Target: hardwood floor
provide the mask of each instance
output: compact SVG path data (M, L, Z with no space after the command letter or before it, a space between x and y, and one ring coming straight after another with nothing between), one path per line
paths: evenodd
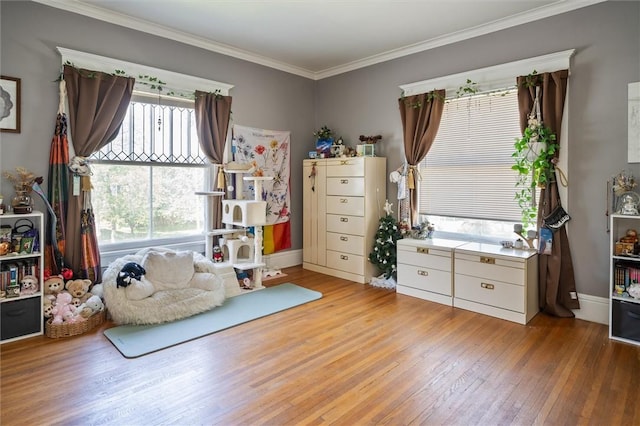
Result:
M110 323L80 336L62 339L38 337L1 345L1 425L150 425L165 424L280 425L443 424L450 425L549 424L640 425L640 347L609 341L606 326L574 319L559 319L540 314L525 326L308 271L298 267L285 270L288 276L265 283L291 282L323 293L323 299L135 359L125 359L101 333Z

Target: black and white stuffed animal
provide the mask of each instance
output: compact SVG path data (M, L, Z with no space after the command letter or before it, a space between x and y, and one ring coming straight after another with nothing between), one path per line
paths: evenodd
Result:
M126 287L131 284L132 279L139 280L141 279L142 275L146 274L145 269L140 265L134 262L127 262L122 268L118 275L116 280L117 288L122 287Z

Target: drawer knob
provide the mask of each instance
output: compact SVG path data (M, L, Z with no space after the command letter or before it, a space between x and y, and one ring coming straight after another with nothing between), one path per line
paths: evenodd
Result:
M495 285L488 283L481 283L481 287L485 289L492 290L494 290Z
M428 271L422 270L418 270L417 273L418 275L423 276L428 276Z
M348 203L348 199L344 198L341 198L340 200L340 204L341 203L345 204Z
M348 182L348 179L341 179L340 182L342 184L348 184L349 180Z
M348 241L348 237L344 236L340 236L340 240L342 241L346 241L344 242Z
M348 218L344 217L341 217L340 220L342 222L348 222Z
M491 264L495 264L495 258L489 257L485 257L484 256L480 257L480 263Z
M347 160L341 160L340 164L342 165L346 165L349 164Z
M341 260L347 260L349 259L348 256L344 255L340 255Z
M430 249L422 247L417 247L416 249L417 253L428 254Z

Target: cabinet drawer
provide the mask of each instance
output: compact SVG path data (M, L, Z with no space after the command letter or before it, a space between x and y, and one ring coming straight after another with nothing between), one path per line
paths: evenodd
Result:
M364 197L336 196L327 196L326 202L327 204L327 213L334 214L356 216L364 216Z
M485 258L481 256L472 256L456 254L455 265L455 272L457 273L484 278L490 280L496 280L523 286L526 281L525 271L523 262L507 261L490 257ZM490 262L495 261L495 263Z
M431 248L419 247L400 247L399 245L397 254L398 262L399 263L437 269L444 271L451 271L451 251L439 250Z
M326 217L327 232L334 232L336 233L365 236L364 230L365 230L364 218L359 216L337 215L328 214Z
M327 267L355 274L364 274L364 257L357 255L327 250Z
M347 159L334 159L330 160L326 163L327 167L327 177L352 176L364 176L364 159L360 158L351 158Z
M520 313L524 313L524 305L525 295L523 286L496 281L489 280L455 273L455 297L461 299L509 310Z
M327 195L341 195L364 196L364 177L334 177L332 178L327 178Z
M399 264L397 273L398 283L400 285L428 291L450 296L452 295L451 272L419 266Z
M360 236L344 234L332 233L328 232L327 235L327 249L335 251L362 255L364 248L364 237Z
M0 330L0 339L4 340L41 331L43 319L41 316L40 297L30 297L32 298L21 299L14 301L0 303L0 319L1 323Z

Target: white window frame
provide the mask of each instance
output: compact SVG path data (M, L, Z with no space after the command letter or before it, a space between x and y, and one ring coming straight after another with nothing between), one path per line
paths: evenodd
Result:
M58 46L57 49L61 56L61 64L71 63L76 67L109 73L113 73L117 70L121 70L130 76L147 75L156 77L163 82L164 93L173 92L176 97L193 97L193 93L197 90L205 92L217 92L226 97L234 86L229 84L206 79L121 60L70 49ZM120 257L145 246L137 242L125 242L117 244L109 244L108 251L101 251L101 264L106 265ZM201 238L188 237L179 242L171 244L171 248L204 252L205 237L203 233ZM137 79L133 90L157 96L143 81ZM214 182L215 167L210 167L212 171L209 175L210 182ZM164 240L152 240L154 245L162 244ZM74 155L72 143L69 147L70 156ZM72 135L69 135L69 140L72 141Z
M546 72L551 72L564 69L570 70L571 57L575 54L575 49L567 50L478 69L401 85L402 96L409 96L444 89L446 93L445 98L452 98L456 96L456 91L465 85L468 79L477 84L478 92L493 92L514 85L517 76L528 75L535 70L538 74ZM567 88L567 95L564 106L562 126L560 136L562 146L559 153L558 166L569 178L568 165L568 148L569 144L568 123L569 97L569 88ZM569 207L567 188L559 184L560 196L566 209Z

